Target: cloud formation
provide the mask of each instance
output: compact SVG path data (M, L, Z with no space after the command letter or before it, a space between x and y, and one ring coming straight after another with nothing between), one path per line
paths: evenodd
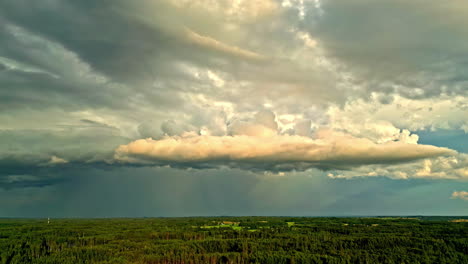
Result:
M328 56L333 57L348 70L354 73L357 80L367 82L373 91L390 92L396 91L408 98L422 98L435 97L445 94L456 94L466 96L466 78L467 62L459 55L467 52L468 31L466 25L468 21L467 1L457 0L446 2L418 0L413 1L397 0L388 1L356 0L343 1L339 0L322 1L323 14L317 17L312 11L306 17L306 22L301 27L319 40L320 45L325 49ZM313 11L314 5L310 4L308 9Z
M201 46L221 52L246 59L256 61L262 61L267 59L266 57L257 53L234 46L228 45L210 37L201 35L187 28L185 31L187 37L189 41Z
M454 199L459 199L468 201L468 192L466 191L454 191L452 194L451 198Z
M126 145L121 145L116 151L115 158L119 161L126 163L165 165L172 165L186 167L198 167L197 163L202 164L202 167L216 167L224 165L255 170L262 170L283 171L296 170L300 171L312 168L327 169L348 169L373 164L388 164L413 161L419 159L456 154L450 149L426 145L411 144L403 142L389 142L377 144L368 139L355 137L329 130L321 130L316 133L313 138L291 135L281 135L273 134L274 130L259 125L245 128L249 135L218 136L186 135L175 137L166 137L159 140L147 139L137 140Z
M215 1L211 0L167 0L176 7L183 9L195 9L202 10L216 16L220 16L229 21L245 23L255 21L265 16L268 16L278 11L279 7L278 3L273 0L239 0L235 1L227 0L219 0Z
M329 173L328 176L332 178L347 178L345 179L368 177L386 177L394 179L441 179L467 181L468 179L468 154L458 153L457 154L448 156L428 158L421 160L405 163L396 164L384 166L378 165L365 166L351 170L346 171L342 170Z
M459 0L441 4L434 1L384 1L380 5L367 0L334 1L214 0L194 0L130 1L120 0L46 1L6 0L0 2L0 141L7 146L0 149L0 182L10 186L45 186L52 175L65 178L68 171L78 167L122 166L142 164L200 168L226 166L254 170L305 170L309 168L327 169L334 177L383 176L402 179L420 177L439 179L465 179L465 156L444 148L417 144L419 131L459 130L468 131L466 81L467 64L460 54L466 54L466 3Z

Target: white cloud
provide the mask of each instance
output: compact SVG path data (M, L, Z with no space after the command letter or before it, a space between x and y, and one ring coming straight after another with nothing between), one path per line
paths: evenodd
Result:
M377 140L392 140L399 136L399 128L415 131L427 129L433 130L444 129L464 129L468 124L468 98L463 96L442 96L438 98L416 99L408 99L395 94L391 96L391 103L382 100L383 94L373 93L369 101L360 99L348 101L344 107L332 106L327 112L332 126L337 129L342 129L354 135L359 134ZM417 141L417 137L412 139Z
M159 140L147 139L137 140L126 145L122 145L115 151L115 160L126 163L169 165L197 166L197 163L215 167L221 163L248 169L272 171L291 170L303 170L311 168L336 169L347 169L364 165L406 162L419 159L454 154L455 152L449 149L426 145L410 144L402 142L389 142L377 144L367 139L354 137L350 135L330 130L321 130L316 133L313 138L300 136L282 135L274 134L275 131L263 125L258 124L241 131L238 135L226 136L204 136L193 134L187 134L182 136L166 137Z
M328 176L332 178L349 178L347 179L358 177L377 177L375 176L387 177L395 179L406 179L415 178L461 180L468 180L468 154L458 153L453 155L447 156L430 158L406 163L387 165L379 165L365 166L347 171L337 171L329 173Z
M55 156L51 156L50 160L46 163L45 162L44 166L54 166L58 165L65 164L69 163L69 161L65 159L58 157L54 155Z
M16 61L15 60L0 56L0 65L4 65L8 70L19 71L20 71L28 73L39 73L48 75L54 78L59 78L59 76L31 65L29 65Z
M222 42L210 37L199 34L189 29L185 29L185 34L188 40L194 43L203 47L211 49L231 55L246 59L260 61L266 60L266 57L257 53L231 45Z
M298 31L296 34L296 36L299 40L303 41L304 45L309 48L315 48L317 45L317 41L311 38L311 36L306 32L302 31Z
M468 201L468 192L466 191L454 191L452 194L451 198L454 199L459 199Z

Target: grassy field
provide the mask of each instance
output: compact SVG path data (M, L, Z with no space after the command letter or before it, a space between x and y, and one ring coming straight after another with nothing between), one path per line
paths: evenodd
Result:
M304 218L282 217L214 217L212 218L149 218L127 219L52 219L48 225L47 219L0 219L0 263L163 263L307 263L468 263L468 222L459 220L467 218L435 217L420 217L402 218L396 217L374 218Z

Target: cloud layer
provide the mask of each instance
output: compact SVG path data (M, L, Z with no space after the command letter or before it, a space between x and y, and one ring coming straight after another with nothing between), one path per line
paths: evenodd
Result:
M465 1L457 0L442 4L436 1L384 1L378 4L369 0L285 1L263 0L242 1L182 0L141 1L109 0L50 0L46 1L6 0L0 2L0 143L0 188L21 188L47 186L69 180L69 172L83 168L97 168L171 165L178 168L243 168L246 172L324 170L333 178L384 176L394 179L420 178L466 180L466 158L462 147L450 145L459 152L442 147L444 142L418 144L418 133L438 133L442 131L468 131L467 63L463 55L468 53L466 42L467 7Z
M120 161L127 163L182 166L183 167L218 167L222 165L257 170L289 171L294 170L300 171L313 168L326 169L348 169L373 164L388 164L405 162L445 155L455 155L455 151L449 149L426 145L421 145L395 141L377 144L368 139L354 137L346 134L328 130L321 130L315 133L313 138L293 135L277 135L275 131L258 124L259 127L251 126L245 129L250 135L215 136L189 135L162 138L158 140L148 139L141 139L119 147L116 151L115 158Z

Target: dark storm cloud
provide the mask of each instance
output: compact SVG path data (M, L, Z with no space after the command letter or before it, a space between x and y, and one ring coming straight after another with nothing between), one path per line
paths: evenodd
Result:
M69 171L77 170L87 167L98 167L105 168L106 166L104 161L112 158L114 146L128 141L128 138L122 137L115 133L115 128L110 128L102 126L83 129L67 128L59 131L37 130L0 130L0 142L2 142L2 150L0 154L0 186L7 188L20 187L24 185L43 186L55 183L60 182L62 178L66 179ZM16 175L30 175L32 178L12 177ZM15 179L11 182L9 179Z
M7 190L15 189L30 188L41 188L57 184L63 182L65 179L62 177L48 178L42 175L38 176L24 175L9 175L6 177L0 177L0 188Z

